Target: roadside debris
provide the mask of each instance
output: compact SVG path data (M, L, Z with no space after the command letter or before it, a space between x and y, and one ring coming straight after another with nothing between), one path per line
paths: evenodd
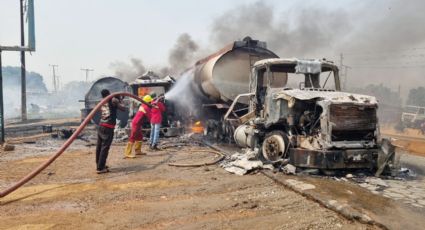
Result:
M348 179L352 179L353 178L353 174L347 174L345 177Z
M221 163L221 167L223 167L226 171L239 175L244 175L253 171L257 169L268 169L272 170L274 169L273 165L269 164L265 164L261 161L256 158L257 154L255 153L259 150L257 149L255 150L245 149L245 153L235 153Z
M4 143L2 147L3 149L3 151L14 151L15 150L15 146L7 143Z
M72 128L68 129L61 129L59 132L59 136L63 139L68 139L76 130L75 128Z
M129 136L129 128L126 127L122 128L121 128L118 126L114 131L114 140L120 142L126 142L128 140Z
M290 175L295 175L296 173L296 167L290 164L288 164L282 168L283 172L284 173Z
M365 182L372 185L383 187L388 187L388 184L383 180L379 178L378 178L369 177L365 179Z
M52 125L42 125L43 134L44 133L52 133L53 132L53 128Z

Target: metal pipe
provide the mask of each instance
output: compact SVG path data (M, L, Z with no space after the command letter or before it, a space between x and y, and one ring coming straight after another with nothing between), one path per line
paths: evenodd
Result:
M83 130L90 121L95 114L101 107L102 105L106 103L114 97L121 96L125 96L133 98L141 102L141 103L150 105L137 96L126 92L120 92L118 93L114 93L110 95L105 98L98 104L96 106L85 119L82 123L72 135L61 147L58 151L45 162L21 179L16 183L0 192L0 197L4 197L17 189L32 179L51 164L54 161L67 149Z
M228 117L233 110L235 106L239 99L239 98L244 97L250 97L256 95L253 93L246 93L244 94L240 94L236 97L226 113L224 117L224 120L227 120L228 118Z

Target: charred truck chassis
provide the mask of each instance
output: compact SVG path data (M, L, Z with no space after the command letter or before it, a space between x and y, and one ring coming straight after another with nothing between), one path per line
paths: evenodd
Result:
M256 62L252 70L250 82L250 93L239 96L249 98L249 112L241 117L234 116L231 111L237 99L233 102L225 116L226 123L237 127L234 133L234 139L239 146L254 149L258 149L259 157L268 162L277 162L286 159L293 165L303 168L314 168L326 170L339 169L369 169L380 172L393 164L394 156L394 148L381 149L381 141L377 115L378 104L375 98L370 96L340 92L340 84L337 65L325 60L305 60L272 58ZM301 75L302 81L294 86L289 84L290 78L299 80ZM328 81L332 73L334 82ZM328 83L333 86L324 87Z

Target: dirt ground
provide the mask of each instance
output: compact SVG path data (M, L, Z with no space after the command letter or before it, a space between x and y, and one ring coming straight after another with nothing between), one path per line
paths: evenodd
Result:
M160 151L150 152L144 145L143 150L149 154L130 160L122 159L123 155L124 143L114 143L107 164L112 168L110 173L99 175L95 173L93 129L88 128L84 140L77 139L71 147L49 167L23 187L0 200L0 229L202 229L380 229L376 226L364 224L346 219L337 213L275 182L278 181L294 181L314 187L305 194L337 204L342 208L346 207L364 214L383 224L390 229L420 229L424 224L425 209L418 202L425 200L425 191L424 180L419 178L407 181L399 180L387 180L388 187L360 184L340 178L313 176L288 176L278 172L267 171L274 181L261 173L257 173L241 176L230 174L217 165L189 168L171 167L168 163L196 163L209 162L216 159L216 155L204 151L210 148L198 146L194 141L190 146L173 147L180 139L167 139L164 146L172 146ZM0 152L0 189L6 188L46 160L60 147L64 140L53 139L47 134L38 134L27 137L18 137L9 138L9 143L15 144L16 150L9 152ZM425 161L422 154L424 141L419 137L399 134L395 144L403 150L405 163L424 175ZM389 132L383 134L397 135Z
M95 173L94 147L80 141L37 177L22 188L0 200L0 229L121 229L125 228L136 229L311 229L375 229L375 227L348 220L310 200L279 185L260 174L241 176L229 174L217 165L194 168L180 168L168 166L170 162L188 163L210 161L216 156L205 152L196 152L200 149L207 151L207 147L190 147L170 148L163 151L149 152L144 148L148 155L129 160L122 159L124 145L115 143L111 149L108 165L112 168L110 173L99 175ZM15 152L0 152L0 187L4 188L14 182L44 161L62 141L45 140L32 144L17 144Z

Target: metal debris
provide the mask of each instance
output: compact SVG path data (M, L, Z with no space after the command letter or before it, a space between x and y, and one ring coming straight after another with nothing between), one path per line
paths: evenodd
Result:
M282 168L283 172L284 173L290 175L295 175L296 173L296 167L290 164L288 164Z
M257 169L274 169L274 167L270 164L265 164L261 161L260 160L256 160L256 153L257 152L246 149L244 153L236 153L232 155L221 163L221 165L226 171L239 175L244 175L248 173Z

